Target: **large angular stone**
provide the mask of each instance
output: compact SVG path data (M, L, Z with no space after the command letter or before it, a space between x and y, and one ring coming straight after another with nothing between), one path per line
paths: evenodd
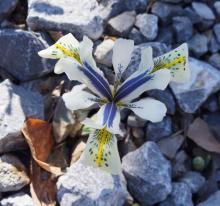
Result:
M117 16L110 19L108 23L108 32L109 34L123 37L127 37L135 22L135 16L136 16L135 12L129 11L131 12L124 12Z
M38 56L37 52L49 46L48 41L47 43L48 38L42 33L35 33L27 31L7 29L3 29L5 30L0 30L0 56L5 57L0 59L0 66L4 69L17 79L23 81L31 80L32 79L36 79L52 71L54 66L51 60L45 59Z
M170 83L170 86L174 94L181 109L185 112L189 113L193 113L201 106L203 102L205 102L209 95L215 92L220 89L220 72L216 69L207 63L190 57L189 62L189 67L191 71L191 80L187 83L184 84Z
M169 161L164 158L160 151L158 146L153 142L147 142L138 149L134 151L129 153L123 157L122 164L123 169L127 182L130 193L139 201L141 205L152 205L162 201L166 199L166 198L170 193L172 188L171 183L171 177L170 175L171 171L171 167Z
M195 35L190 39L188 43L189 47L189 50L192 51L193 54L197 57L199 57L203 55L207 52L208 52L208 39L205 35L201 34L197 34Z
M172 134L172 121L170 117L168 116L161 121L156 123L149 122L146 128L146 133L145 131L146 139L156 142Z
M136 18L135 26L139 28L140 32L145 36L147 40L153 40L157 37L158 31L158 17L154 15L150 14L138 14Z
M70 32L80 38L84 35L86 35L93 39L98 39L102 35L103 31L103 19L100 15L100 9L97 1L95 0L87 1L89 0L61 0L63 1L55 0L43 0L39 2L38 0L29 0L29 10L27 20L29 27L34 30L38 29L49 30L61 30L66 32Z
M0 192L16 191L29 184L30 180L25 171L26 170L24 165L23 164L17 157L7 154L7 155L0 156Z
M1 101L0 102L0 153L19 149L24 147L24 139L21 135L21 129L24 122L26 118L30 116L43 119L44 117L44 112L43 99L41 95L35 92L30 91L23 88L23 87L13 84L8 80L6 80L0 84Z
M70 168L66 174L60 177L57 184L58 188L57 196L59 204L62 206L97 206L123 206L127 202L132 202L132 198L127 191L125 181L122 175L121 176L111 175L111 174L101 170L98 168L89 167L81 164L82 163L74 163Z
M191 20L187 17L186 17L177 16L172 19L173 21L173 27L176 35L176 39L178 43L181 43L187 41L192 37L193 33L193 26Z
M0 21L2 20L12 13L14 9L15 9L18 2L18 0L1 0L0 3Z
M214 20L215 18L215 16L213 12L205 3L197 2L193 2L192 5L193 8L198 15L202 18L208 20Z

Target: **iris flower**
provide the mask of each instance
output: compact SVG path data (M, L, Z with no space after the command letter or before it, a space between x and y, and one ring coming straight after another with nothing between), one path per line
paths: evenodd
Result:
M83 41L79 43L70 33L60 39L57 43L46 49L39 52L40 56L48 58L60 58L55 67L55 73L60 73L65 72L70 80L76 80L82 83L82 85L76 86L70 92L63 94L63 99L67 107L71 110L86 109L96 105L101 108L93 118L86 118L82 123L96 130L89 136L86 148L80 159L81 162L94 166L98 166L107 171L113 174L117 174L121 172L121 166L117 146L117 140L115 134L121 134L120 125L120 110L126 108L131 109L138 117L154 122L160 122L165 115L167 110L165 104L159 101L151 98L144 98L136 100L143 92L154 89L165 90L170 81L183 82L189 80L188 55L187 44L183 44L178 48L159 57L153 59L151 47L146 48L141 51L141 61L136 71L126 80L122 82L122 76L124 72L129 64L134 46L133 40L120 39L116 40L113 50L113 55L112 59L115 75L115 80L114 85L110 85L100 69L97 67L92 55L93 45L92 41L84 36Z

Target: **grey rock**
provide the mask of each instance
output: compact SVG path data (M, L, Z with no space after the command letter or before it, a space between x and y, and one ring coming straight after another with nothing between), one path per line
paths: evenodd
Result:
M209 127L217 139L220 140L220 129L219 125L220 119L220 113L218 112L214 112L216 113L211 113L204 115L203 119L207 122Z
M194 205L192 201L192 195L190 190L188 186L184 183L173 183L172 186L172 192L164 202L160 203L160 206L194 206Z
M19 0L1 0L0 5L0 21L7 17L13 12L17 5L18 1Z
M170 4L162 2L157 1L153 4L151 12L159 17L162 22L167 25L170 23L172 17L177 15L180 16L184 14L184 10L180 7L182 6Z
M32 199L29 195L22 192L21 192L14 194L9 196L9 197L2 199L0 202L2 206L34 206L33 200Z
M133 11L129 12L124 12L117 16L110 19L107 26L109 34L123 37L127 37L133 26L135 22L135 16L136 16L135 12L131 12Z
M125 155L122 160L122 165L125 176L127 180L128 187L131 194L139 201L141 205L152 205L162 201L166 199L166 198L170 193L172 188L171 183L171 176L170 178L171 167L169 161L164 158L160 151L158 146L153 142L147 142L138 149Z
M115 80L115 76L112 69L102 64L100 64L98 65L101 70L103 71L104 75L108 81L111 85L114 85Z
M172 163L172 177L175 178L179 178L189 170L190 164L189 158L185 151L182 150L178 152L175 157L174 161Z
M147 8L148 4L151 1L147 0L135 0L137 1L131 0L99 0L99 5L101 6L102 10L106 17L110 18L115 16L125 11L135 11L139 13L140 12L145 12Z
M158 17L154 15L150 14L138 14L136 18L135 26L139 28L140 32L145 36L147 40L153 40L157 37L158 31Z
M159 28L159 30L158 35L155 41L166 44L168 46L172 45L174 38L174 32L172 27L170 26L166 27Z
M209 50L211 53L215 53L219 51L220 49L220 45L217 41L215 36L213 34L212 36L209 40L208 46Z
M124 6L125 4L125 10L127 10L131 11L136 10L138 12L145 12L147 8L148 4L151 1L147 0L134 0L136 1L132 0L119 0Z
M75 137L81 128L82 124L80 123L80 119L81 121L87 117L87 113L89 113L85 110L80 110L73 112L67 109L64 102L63 103L62 97L58 102L54 112L54 115L52 124L53 128L53 132L56 142L59 143L66 139L67 137L68 136Z
M220 70L220 54L218 53L214 53L216 54L212 54L209 59L210 60L208 60L210 64L214 66L216 68Z
M196 206L219 206L220 198L220 191L218 191L216 192L209 197L208 199L201 203Z
M202 188L200 188L200 189L196 195L197 195L198 199L197 204L200 202L206 201L208 198L212 196L215 192L219 191L218 183L213 177L209 177L206 181Z
M123 139L123 141L118 141L118 146L120 153L120 154L122 157L129 153L129 152L133 151L137 149L137 145L135 145L132 139L132 135L129 128L128 128L126 136Z
M198 15L202 18L208 20L215 20L215 16L211 9L204 3L200 2L193 2L192 5L193 8Z
M61 2L58 0L43 0L39 2L38 0L30 0L28 6L29 4L29 10L27 20L29 27L34 30L47 30L70 32L76 36L81 39L83 35L86 35L93 39L98 39L102 34L104 30L105 22L109 19L125 11L145 11L149 0L139 0L135 1L131 0L102 0L98 1L94 0L89 1L87 0L65 0Z
M108 40L105 40L98 45L95 50L94 55L97 62L99 63L107 66L110 67L112 66L112 50L115 42L111 39L106 39Z
M156 142L172 134L172 121L170 117L168 116L161 120L163 121L157 123L153 123L149 122L146 128L146 139L152 141Z
M188 44L189 46L189 50L192 51L193 54L197 57L199 57L205 54L208 50L208 40L206 36L202 34L198 34L198 33L195 35L189 40Z
M187 41L192 37L193 33L193 26L191 21L188 17L184 17L178 16L177 17L173 17L173 27L176 35L176 39L178 43L181 43Z
M0 103L0 153L19 149L23 148L25 144L24 145L25 140L21 135L21 129L26 118L31 116L37 118L44 119L44 109L42 96L38 93L27 90L20 86L13 84L8 80L4 80L0 85L1 100Z
M158 143L159 148L160 146L160 151L167 157L171 159L173 159L175 156L177 152L182 145L185 139L184 136L180 135L176 135L178 136L170 137L160 140Z
M219 23L215 25L213 29L216 36L216 38L219 44L220 42L220 23Z
M137 29L135 27L133 28L132 29L128 37L130 39L134 40L134 44L136 45L141 44L145 42L147 42L147 40L145 36Z
M216 12L219 17L220 15L220 2L218 1L216 1L213 6L214 6Z
M167 52L168 50L168 46L167 48L166 44L161 43L157 42L147 42L149 43L145 43L135 46L134 49L130 63L125 71L123 75L123 79L127 79L132 73L136 71L139 65L141 58L141 50L148 47L152 47L153 51L153 55L154 57L159 56Z
M7 29L0 30L0 55L5 57L0 60L1 67L5 69L9 73L17 79L23 81L31 80L32 79L36 79L52 71L53 71L53 65L51 60L45 59L38 56L37 52L49 46L46 36L42 33L35 33L27 31Z
M130 114L127 119L127 122L128 126L133 127L145 127L147 123L147 120L142 119L135 115L134 114Z
M198 23L202 21L202 18L191 8L193 7L188 7L184 8L184 13L185 15L183 16L187 16L191 21L193 25L194 24Z
M184 1L182 0L162 0L162 2L174 3L178 4L176 3L180 3Z
M121 119L123 121L127 120L127 118L131 112L132 111L126 108L125 108L123 109L122 109L120 113Z
M26 173L26 171L25 167L21 161L13 155L6 154L1 156L0 157L0 192L16 191L19 190L28 184L29 184L30 180Z
M167 113L172 115L175 114L176 108L176 104L173 96L169 89L167 88L168 89L161 91L163 90L152 90L147 92L148 96L152 97L162 102L166 105L167 109Z
M192 193L197 193L202 186L203 188L203 186L205 182L205 178L198 172L190 171L186 173L180 180L182 182L186 183L191 190Z
M134 127L132 129L132 135L137 139L143 139L145 134L144 133L143 129L142 128Z
M209 96L211 94L215 92L220 89L220 72L216 69L207 63L190 57L189 61L189 65L191 72L191 79L188 83L182 84L170 83L170 86L174 94L181 109L185 112L190 113L194 113Z
M82 206L80 205L87 206L105 206L103 205L109 206L113 205L118 206L123 206L127 202L132 201L131 197L127 191L126 186L125 179L121 176L111 175L110 173L102 171L98 168L96 168L85 166L79 163L74 163L69 169L67 173L59 178L57 185L58 189L57 196L58 201L61 206Z
M205 108L210 112L217 112L219 110L218 101L217 97L213 95L212 96L211 95L203 105L203 108Z
M195 27L198 31L203 32L204 32L209 29L212 29L214 22L213 20L206 20L201 18L201 21L195 25Z
M98 39L102 35L103 31L103 22L104 20L100 13L101 13L101 9L98 4L97 0L86 1L88 0L65 0L61 1L57 0L43 0L39 2L38 0L30 0L28 4L29 10L27 20L28 26L33 30L52 30L59 31L61 30L65 32L70 32L79 38L82 38L83 35L87 35L89 37L93 39Z

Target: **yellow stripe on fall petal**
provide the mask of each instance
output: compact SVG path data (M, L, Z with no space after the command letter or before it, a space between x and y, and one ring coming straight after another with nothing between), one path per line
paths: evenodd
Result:
M112 134L107 131L106 128L102 128L104 129L99 130L97 134L98 142L98 147L97 158L96 162L98 166L102 166L104 161L103 160L103 148L105 144L108 144L112 136Z
M67 56L71 57L78 61L80 64L82 63L80 57L80 56L77 50L76 49L72 49L70 50L66 48L61 44L60 43L56 43L55 46L55 47L61 51Z
M171 62L165 63L163 65L163 63L156 65L151 72L152 73L158 70L163 69L169 69L174 66L178 64L182 63L186 61L186 57L185 56L181 56L176 58L175 59L170 61Z
M79 161L84 164L90 166L97 167L112 174L117 174L117 175L121 173L121 165L117 144L117 140L116 136L110 133L105 129L107 128L104 128L100 130L96 130L90 133L85 150L81 156Z

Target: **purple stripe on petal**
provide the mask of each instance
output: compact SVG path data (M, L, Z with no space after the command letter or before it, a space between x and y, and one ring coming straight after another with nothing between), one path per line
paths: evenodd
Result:
M132 83L137 81L143 78L143 76L145 76L146 75L148 71L144 71L144 72L133 78L126 82L121 86L117 92L118 93L124 92L122 91L127 88L129 86L131 85L129 84L133 84Z
M116 102L119 101L125 97L129 94L131 93L139 87L148 81L152 79L154 75L147 75L143 73L142 72L142 77L139 76L132 79L127 82L125 86L123 84L123 89L122 87L118 90L116 94L115 99ZM130 84L127 84L128 83Z
M100 93L109 100L112 100L112 95L111 90L108 83L102 76L98 73L86 62L84 62L84 68L82 68L82 72L88 77L91 82Z
M108 127L112 127L115 116L116 116L117 108L116 104L112 102L113 103L110 103L106 104L104 110L103 125L107 125Z

